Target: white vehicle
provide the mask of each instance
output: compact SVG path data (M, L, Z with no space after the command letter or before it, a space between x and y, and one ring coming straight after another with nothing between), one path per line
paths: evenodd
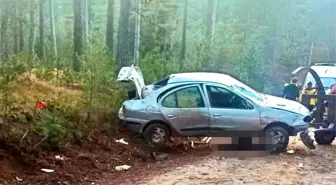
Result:
M326 92L326 94L328 94L332 85L336 83L336 64L332 63L317 63L311 66L311 67L319 76ZM314 78L313 77L309 72L304 82L305 87L306 86L308 82L312 82L314 87L316 83Z

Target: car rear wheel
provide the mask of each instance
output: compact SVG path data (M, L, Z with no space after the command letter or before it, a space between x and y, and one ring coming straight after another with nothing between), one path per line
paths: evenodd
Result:
M289 134L287 130L282 127L278 126L271 126L265 130L266 135L269 142L267 144L267 152L271 153L272 154L277 154L285 151L288 145L289 141Z
M145 129L143 133L145 141L149 144L154 145L165 145L170 136L170 132L168 127L165 125L161 123L155 123L150 125L146 128Z
M328 145L332 143L334 141L335 137L335 131L320 131L316 132L314 137L316 142L321 145Z

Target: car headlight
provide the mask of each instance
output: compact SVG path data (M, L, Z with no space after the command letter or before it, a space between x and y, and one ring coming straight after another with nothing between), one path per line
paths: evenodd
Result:
M313 117L310 115L308 115L304 117L303 120L304 122L309 123L313 120Z

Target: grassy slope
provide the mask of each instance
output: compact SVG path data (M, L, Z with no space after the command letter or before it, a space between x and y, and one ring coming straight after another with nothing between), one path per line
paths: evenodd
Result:
M85 93L79 88L65 87L55 86L53 82L39 79L33 74L29 75L25 73L18 75L13 86L10 91L11 98L10 109L7 113L11 119L1 124L0 157L0 184L17 184L19 179L23 179L19 184L85 184L96 180L102 177L102 173L108 173L111 178L115 178L119 175L114 172L114 166L124 164L141 166L145 162L152 161L149 150L141 141L128 132L119 127L115 122L115 112L113 108L95 107L91 107L91 120L85 122L87 114L87 110L85 104ZM64 116L65 122L53 122L49 119L44 119L36 109L36 104L41 101L45 101L49 103L48 107L55 106L63 110L56 116ZM44 135L60 134L66 133L67 138L54 136L57 140L58 147L50 147L51 143ZM130 145L117 144L114 139L120 139L124 138ZM41 168L50 168L56 171L51 174L41 172ZM66 160L60 161L55 158L55 155L65 156ZM172 145L176 153L176 146L180 146L182 140L178 140L178 142ZM3 111L5 104L1 104ZM1 91L3 96L5 91Z

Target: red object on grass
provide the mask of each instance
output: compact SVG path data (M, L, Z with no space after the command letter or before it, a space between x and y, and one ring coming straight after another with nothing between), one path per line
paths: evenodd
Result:
M48 105L47 104L46 102L39 102L41 103L37 104L37 108L40 109L44 108Z

